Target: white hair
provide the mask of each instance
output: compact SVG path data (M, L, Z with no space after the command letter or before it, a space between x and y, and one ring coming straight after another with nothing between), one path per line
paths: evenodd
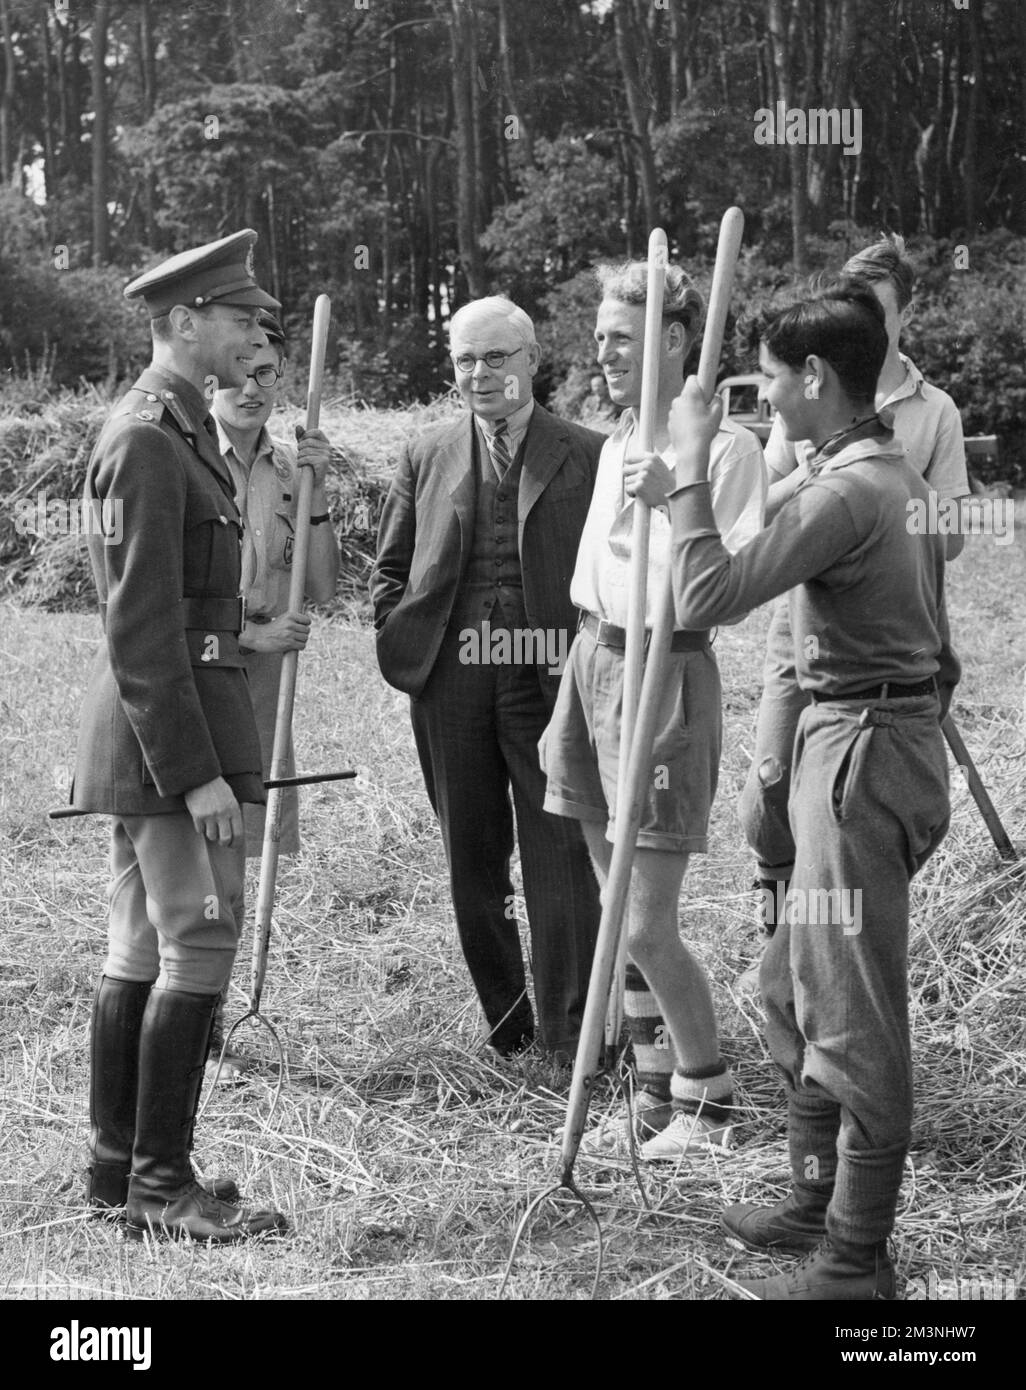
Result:
M450 340L458 330L462 317L477 311L483 311L503 320L512 328L524 345L531 346L537 344L533 322L527 313L507 297L498 295L484 297L464 305L453 314L449 323Z

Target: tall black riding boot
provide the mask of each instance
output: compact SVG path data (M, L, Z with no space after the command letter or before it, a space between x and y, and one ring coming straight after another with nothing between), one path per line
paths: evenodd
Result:
M148 1231L158 1235L222 1243L286 1229L286 1220L280 1213L235 1207L213 1196L196 1183L190 1160L192 1136L216 997L177 991L153 989L143 1019L139 1055L138 1104L132 1166L127 1205L128 1232L139 1239Z
M126 1204L136 1127L139 1041L145 1009L152 987L151 982L133 982L102 976L94 1000L90 1042L91 1064L89 1161L87 1169L86 1197L88 1204L99 1212L122 1208ZM237 1201L240 1195L237 1184L229 1177L204 1180L207 1190L224 1201Z
M95 994L91 1024L90 1055L91 1062L89 1159L85 1194L89 1205L102 1210L123 1207L126 1201L136 1122L139 1035L152 982L133 982L102 976Z

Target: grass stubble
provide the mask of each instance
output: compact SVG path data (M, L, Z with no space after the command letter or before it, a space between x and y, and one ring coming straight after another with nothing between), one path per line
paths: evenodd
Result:
M264 1009L286 1045L288 1078L272 1114L273 1052L255 1028L241 1040L257 1064L248 1086L212 1095L196 1136L201 1171L236 1175L251 1201L282 1207L294 1225L287 1239L227 1248L125 1242L111 1224L88 1219L82 1203L90 999L105 951L106 824L102 817L49 823L45 809L64 800L82 691L99 627L85 614L48 614L6 602L0 609L0 1033L4 1162L0 1171L0 1297L11 1299L494 1299L518 1220L528 1201L555 1181L569 1075L535 1056L504 1062L481 1047L481 1021L455 938L442 848L415 757L406 700L381 682L357 596L341 615L321 620L300 667L295 733L301 771L357 767L358 781L302 790L303 856L282 861ZM954 773L950 835L914 884L909 989L917 1086L916 1116L894 1247L901 1275L919 1281L1000 1280L1026 1298L1026 976L1022 949L1026 864L1001 864L962 780ZM682 896L681 929L708 968L743 1114L736 1150L720 1159L642 1168L651 1208L644 1210L629 1167L605 1169L581 1158L576 1177L595 1204L605 1232L604 1299L726 1299L730 1274L773 1265L726 1245L718 1221L724 1202L780 1198L788 1186L783 1104L755 1003L735 996L731 983L757 952L752 869L734 809L752 751L766 610L717 637L725 698L725 749L707 856L695 859ZM1026 849L1022 607L1026 561L1021 505L1014 546L975 536L949 574L952 624L966 669L953 712L1014 841ZM564 1199L544 1205L521 1248L508 1299L586 1299L595 1269L594 1231L579 1204ZM229 1019L245 1011L249 988L249 927L235 972ZM592 1119L622 1104L609 1077L596 1086Z

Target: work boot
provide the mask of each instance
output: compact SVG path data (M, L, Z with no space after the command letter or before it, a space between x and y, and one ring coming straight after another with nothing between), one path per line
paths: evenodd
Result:
M762 1279L735 1279L742 1288L762 1301L856 1301L893 1300L897 1297L896 1276L884 1242L874 1245L854 1245L834 1239L825 1239L819 1247L787 1272Z
M879 1150L851 1150L838 1147L834 1188L826 1212L827 1237L823 1244L789 1273L762 1280L736 1280L746 1290L762 1300L819 1301L864 1301L897 1298L895 1275L887 1253L887 1240L892 1230L907 1144L903 1143Z
M750 1250L778 1254L801 1254L812 1250L821 1244L826 1234L826 1213L834 1187L837 1165L837 1138L840 1122L840 1108L835 1102L804 1089L788 1089L788 1135L792 1189L785 1200L770 1208L740 1203L727 1208L721 1216L727 1232Z
M215 1000L212 996L153 988L143 1018L139 1051L139 1074L136 1130L127 1203L128 1234L139 1240L149 1231L156 1235L222 1243L287 1229L287 1222L279 1212L235 1207L209 1193L196 1182L190 1160L191 1143Z
M136 1122L139 1041L143 1018L152 987L151 982L137 982L102 976L94 998L90 1040L91 1073L89 1158L86 1181L86 1201L100 1215L123 1208L126 1204ZM236 1201L240 1194L236 1183L230 1179L213 1179L204 1184L208 1191L225 1201Z

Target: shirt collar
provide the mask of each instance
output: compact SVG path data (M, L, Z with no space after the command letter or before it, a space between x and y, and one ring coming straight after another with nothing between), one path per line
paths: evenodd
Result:
M526 430L534 408L534 400L532 396L526 404L520 407L505 418L510 437L521 434ZM499 422L491 420L485 421L475 416L476 423L486 437L493 435Z
M887 408L892 404L922 392L922 388L925 380L921 372L912 360L903 354L899 353L899 359L907 371L905 378L886 400L882 409Z
M810 479L847 466L861 459L871 457L888 461L904 459L904 450L890 429L878 417L871 417L856 428L840 432L827 441L823 449L809 459L808 466Z
M216 427L220 450L225 457L234 461L247 472L252 465L247 465L239 456L231 439L216 414L211 413ZM272 453L272 444L265 425L261 430L256 449L253 462L255 463L265 455Z

